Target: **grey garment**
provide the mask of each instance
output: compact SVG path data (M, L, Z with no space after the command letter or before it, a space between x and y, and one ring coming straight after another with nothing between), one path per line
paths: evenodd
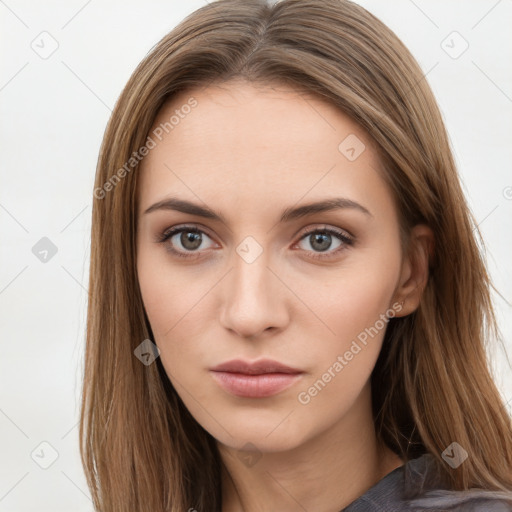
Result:
M448 487L442 480L437 461L430 453L411 460L392 471L340 512L471 512L512 512L512 494L502 493L480 489L474 489L467 491L450 491ZM507 496L510 501L498 498Z

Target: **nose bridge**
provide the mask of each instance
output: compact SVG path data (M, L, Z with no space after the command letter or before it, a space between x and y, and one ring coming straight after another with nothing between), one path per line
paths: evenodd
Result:
M236 255L234 255L234 269L231 282L233 297L236 301L235 303L240 309L244 309L245 306L253 308L262 308L269 305L270 289L273 288L271 281L274 277L268 268L270 263L269 252L252 237L246 237L236 248Z
M246 237L235 249L232 262L233 268L227 280L225 292L223 299L223 309L222 320L225 327L233 330L244 336L252 336L270 327L278 327L283 325L285 308L282 285L271 270L270 252L252 237Z

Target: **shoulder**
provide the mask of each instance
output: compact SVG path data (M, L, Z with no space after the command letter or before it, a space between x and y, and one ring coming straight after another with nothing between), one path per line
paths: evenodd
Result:
M508 503L506 501L493 499L492 498L485 500L479 500L472 504L468 504L467 512L512 512L512 496L511 499ZM466 509L461 509L461 512L464 510Z
M445 482L433 456L429 454L425 454L417 458L409 460L406 464L395 469L347 507L341 512L512 512L512 493L501 493L484 489L471 489L464 491L458 491L450 490Z
M421 500L414 500L409 502L409 506L406 510L413 512L512 512L512 501L506 501L501 499L485 498L470 498L458 496L445 496L442 498L437 498L433 499L425 498Z
M430 454L426 454L419 458L412 460L405 466L404 483L404 493L408 498L408 509L412 512L512 512L512 492L501 492L485 489L474 488L462 491L457 491L449 489L447 484L444 480L434 457Z
M405 468L405 493L409 498L408 503L410 512L512 512L512 492L500 492L486 489L474 488L462 491L451 490L443 477L438 464L432 454L425 454L419 458L409 461Z

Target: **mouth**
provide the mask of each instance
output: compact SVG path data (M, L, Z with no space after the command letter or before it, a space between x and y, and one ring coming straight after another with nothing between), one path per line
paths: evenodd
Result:
M216 366L210 369L211 374L216 381L223 389L232 394L239 397L254 398L262 398L275 395L290 387L300 379L304 372L298 369L272 360L265 359L260 361L251 362L240 360L233 360Z

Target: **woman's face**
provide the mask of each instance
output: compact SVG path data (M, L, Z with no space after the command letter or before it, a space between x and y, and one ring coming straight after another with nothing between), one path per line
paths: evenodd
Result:
M389 316L403 316L401 288L409 276L409 265L402 259L397 212L389 189L377 171L380 165L369 137L357 124L328 103L284 87L257 88L243 81L181 93L162 109L153 127L139 178L138 247L138 275L144 304L164 367L173 386L195 419L222 444L238 449L251 442L264 452L294 448L341 422L361 400L368 400L369 378L379 353ZM295 373L285 374L268 365L247 376L239 367L223 373L211 369L234 359L250 363L269 359L295 369ZM304 206L322 202L323 207Z

